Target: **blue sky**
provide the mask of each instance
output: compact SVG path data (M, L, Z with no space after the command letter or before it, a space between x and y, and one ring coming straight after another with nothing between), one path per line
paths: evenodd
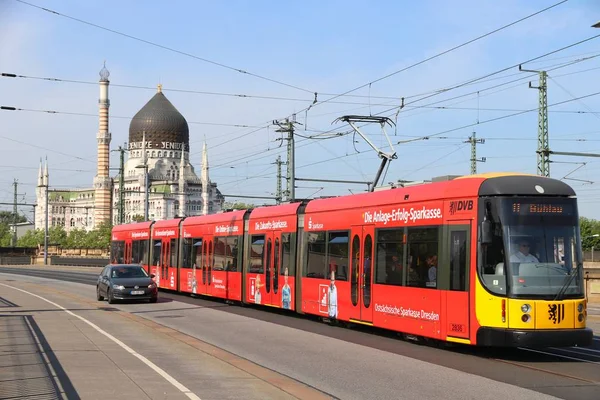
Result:
M365 84L558 2L554 1L360 1L296 2L256 1L122 1L30 0L33 4L204 58L305 89L295 89L145 44L10 0L0 0L0 71L24 75L96 82L104 59L110 74L112 149L127 141L129 119L151 98L159 81L164 92L189 122L193 165L200 167L202 140L207 140L212 179L226 195L272 196L276 187L274 162L279 154L285 161L285 144L268 122L306 109L317 91L320 102ZM297 115L296 177L364 181L372 180L381 160L359 136L343 135L325 140L308 139L325 131L348 132L348 124L331 122L344 114L376 114L399 104L401 96L412 102L424 94L491 73L598 34L590 25L600 20L600 3L571 0L548 11L436 59L363 88ZM464 142L474 130L486 143L478 147L478 156L488 160L478 164L478 172L503 171L536 172L537 111L485 124L490 119L537 107L538 91L528 88L528 74L515 68L479 82L419 101L399 112L396 129L386 130L394 142L440 133L480 121L479 125L442 134L440 138L395 145L398 158L391 163L382 181L429 179L434 176L469 173L470 146ZM39 158L48 156L53 187L90 187L95 173L97 116L0 111L0 173L0 202L12 202L12 180L19 179L19 198L33 203ZM0 78L0 105L97 115L98 85ZM550 68L587 57L599 56L549 72L548 104L600 92L600 37L524 66L529 69ZM549 121L551 150L600 153L600 95L550 108ZM582 179L566 181L579 193L581 215L600 220L600 178L600 159L552 156L551 177ZM296 197L331 196L364 190L367 186L297 181ZM172 89L287 98L276 100L176 92ZM363 128L376 146L387 146L377 125ZM148 89L122 88L115 84L152 87ZM113 152L111 167L118 167L118 154ZM435 103L448 109L419 108ZM250 128L206 124L246 125ZM490 88L520 78L518 82Z

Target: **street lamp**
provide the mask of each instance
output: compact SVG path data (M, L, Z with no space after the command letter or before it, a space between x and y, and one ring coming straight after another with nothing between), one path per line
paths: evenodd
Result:
M598 22L591 26L594 28L600 28L600 21Z

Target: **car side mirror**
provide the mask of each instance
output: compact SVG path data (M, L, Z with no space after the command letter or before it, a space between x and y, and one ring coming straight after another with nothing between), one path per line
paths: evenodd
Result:
M151 278L155 278L156 275L154 274L150 274L150 275Z

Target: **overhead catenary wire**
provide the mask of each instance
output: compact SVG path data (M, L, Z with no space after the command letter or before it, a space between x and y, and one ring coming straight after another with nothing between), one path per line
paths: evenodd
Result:
M501 83L467 93L429 103L423 106L413 106L413 104L422 100L442 94L474 83L478 81L485 82L481 79L504 72L521 64L529 63L532 60L539 59L544 57L585 42L592 39L600 36L600 34L584 40L577 42L526 61L522 63L516 64L488 74L483 77L473 79L438 90L431 94L411 102L405 103L400 106L395 106L377 113L374 115L381 115L396 110L407 108L411 108L410 112L416 109L428 107L449 101L474 95L478 95L483 92L498 88L513 83L522 82L538 75L536 74L529 75L506 82ZM562 63L552 68L548 68L547 71L551 71L566 67L595 58L595 56L575 60L567 63ZM331 132L335 129L324 131L326 134ZM588 72L586 70L578 72ZM519 86L515 83L514 87ZM363 110L365 107L361 107Z
M53 110L32 109L28 108L22 108L11 106L1 106L1 110L17 111L34 112L52 114L58 114L78 116L82 116L98 118L98 114L78 112L61 111ZM254 126L241 124L229 124L223 123L209 122L187 121L188 124L194 124L216 126L232 127L243 128L259 128L258 126ZM133 120L137 118L134 117L129 117L121 116L109 115L109 118ZM139 118L143 120L145 118Z
M461 48L517 24L558 6L568 1L569 0L563 0L559 2L512 22L465 42L415 63L400 69L350 90L338 95L329 98L311 105L309 108L326 103L332 100L366 87L400 73L406 71ZM301 113L308 109L308 108L296 112Z
M266 95L248 94L221 92L186 89L170 88L162 86L162 91L180 93L231 97L249 99L260 99L282 101L308 102L313 103L314 99ZM89 81L51 77L32 76L6 72L2 72L0 77L39 80L54 82L90 85L98 85L97 81ZM548 66L539 67L545 70L557 66L567 66L571 64L600 57L600 53L593 52L594 55ZM398 96L352 95L348 94L343 97L365 98L370 100L375 99L398 101ZM128 84L120 84L112 82L111 87L147 90L156 90L155 86L148 86ZM375 104L368 102L328 101L331 104L352 104L370 106L390 105L390 101L383 104ZM436 93L445 90L444 88L430 90L426 92L403 96L404 99L410 99L416 97L420 97ZM520 76L524 80L522 72L519 72L507 75L481 80L477 82L482 83L500 79L504 79L513 76ZM322 95L341 96L340 94L332 93L321 93ZM581 57L576 55L560 57L563 58ZM468 83L462 82L466 86L478 83L474 82Z
M470 93L465 94L442 100L423 106L420 108L449 101L455 99L468 96L472 94L477 93L499 87L514 82L522 81L531 77L528 76L525 76L525 77L496 85ZM582 58L560 64L554 68L548 69L550 71L568 66L597 57L596 55L594 56ZM245 134L233 138L222 143L220 143L212 147L217 147L231 142L235 140L259 131L268 127L268 124ZM191 121L191 123L222 125L227 126L233 126L237 128L256 128L256 126L235 124L224 124L195 122ZM453 86L455 88L461 87L475 82L480 79L473 79ZM581 41L546 54L552 54L563 49L568 48L581 43ZM433 92L439 94L452 90L448 88L444 88ZM133 119L129 117L123 117L113 116L113 118L118 118ZM327 134L333 131L331 130L327 131L322 131L322 134ZM97 117L97 114L86 114L87 115ZM502 73L510 68L503 68ZM49 110L48 111L40 110L40 112L53 112ZM309 139L317 139L317 137L313 136ZM414 109L420 107L410 106ZM536 57L536 59L543 57L543 56ZM84 114L86 113L73 113L76 114ZM344 134L349 133L349 131L342 133ZM230 134L235 134L238 132L233 132ZM411 98L415 96L407 96ZM199 154L197 152L191 154ZM485 81L481 80L480 83Z
M468 128L474 126L488 123L504 119L513 117L538 110L536 107L531 109L511 114L490 119L481 121L478 123L470 124L454 128L449 129L439 132L421 136L422 138L439 136L448 133ZM592 97L600 94L600 92L596 92L574 99L570 99L558 102L548 105L549 108L559 105L564 104L575 101L580 99ZM225 162L215 167L222 167L230 165L231 163ZM264 151L262 156L255 159L255 160L272 156L270 155L264 155ZM249 155L246 159L251 157ZM241 159L238 158L236 161Z
M261 75L254 73L235 67L230 66L223 63L194 55L190 53L179 50L144 39L109 28L78 18L71 16L21 0L15 0L18 2L44 11L62 17L90 26L118 35L156 47L172 52L189 57L230 70L284 86L296 89L305 92L313 94L315 91L303 88Z

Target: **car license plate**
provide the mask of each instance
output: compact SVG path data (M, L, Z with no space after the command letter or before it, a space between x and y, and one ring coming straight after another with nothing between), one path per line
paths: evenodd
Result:
M135 295L143 295L144 293L144 291L142 290L134 291L136 290L130 292L132 293L130 294Z

